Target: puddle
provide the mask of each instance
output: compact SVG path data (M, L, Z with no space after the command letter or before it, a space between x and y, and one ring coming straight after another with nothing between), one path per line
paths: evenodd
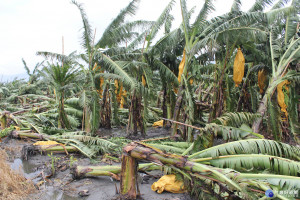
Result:
M11 165L11 168L16 171L23 175L26 179L33 179L31 180L35 183L38 183L36 182L39 181L34 178L42 171L37 170L37 165L32 164L27 161L24 161L19 158L16 158Z
M12 169L18 172L28 179L32 179L33 182L36 183L40 181L40 178L34 178L37 177L41 171L42 170L37 170L38 166L27 161L23 161L22 159L18 158L16 158L11 165L10 165ZM38 199L41 200L84 200L87 198L68 196L70 195L65 194L64 191L55 189L53 187L49 186L45 186L47 190L43 193L41 195Z

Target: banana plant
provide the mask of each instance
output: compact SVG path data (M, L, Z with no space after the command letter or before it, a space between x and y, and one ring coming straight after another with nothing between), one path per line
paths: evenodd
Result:
M65 111L65 100L66 94L70 88L74 87L74 81L76 77L79 69L72 65L67 64L69 63L64 63L64 65L63 66L57 65L50 65L49 67L45 67L44 70L44 74L43 72L44 77L51 86L55 89L56 93L57 100L58 106L58 127L61 128L65 128L70 129L71 127Z
M82 124L85 131L94 133L98 130L100 122L100 103L101 101L100 96L110 98L108 94L108 88L105 89L105 95L99 93L101 90L97 84L96 75L99 71L101 67L106 67L100 65L106 65L110 70L124 78L124 82L128 82L132 85L132 81L124 70L114 62L106 55L101 52L101 48L112 47L126 40L130 39L133 35L130 30L137 25L124 25L125 17L128 15L134 15L135 11L137 8L138 1L136 0L131 1L126 8L122 10L119 14L111 23L104 32L98 42L95 42L95 38L96 30L93 32L85 12L82 5L73 0L72 3L79 9L83 24L82 46L85 50L85 54L82 54L81 57L88 67L83 67L84 75L85 73L84 83L80 97L84 115ZM106 99L101 102L107 102ZM105 113L104 109L101 113ZM107 107L104 104L103 107Z
M297 14L297 8L299 8L299 2L293 1L291 6L284 14L280 19L286 21L286 26L280 29L276 27L276 22L273 15L272 11L266 15L269 22L269 31L268 33L269 39L268 43L271 55L271 68L272 68L269 80L269 84L259 106L258 111L262 117L257 120L253 124L252 128L254 132L260 132L260 126L265 115L266 114L268 102L270 102L273 95L274 91L278 84L285 80L292 80L299 76L299 72L292 70L296 66L299 61L300 53L300 39L297 34L298 30L299 23L299 17ZM281 35L282 30L285 34Z
M155 22L144 22L142 27L143 31L142 33L138 34L136 38L132 40L126 40L126 47L113 47L103 52L103 57L104 67L108 73L102 73L98 75L105 78L113 78L119 80L130 94L131 103L128 105L129 109L128 130L131 129L135 135L139 127L144 136L147 122L149 119L149 100L153 99L153 84L152 86L153 71L159 71L164 74L168 73L171 77L175 78L165 65L153 56L151 45L161 27L168 22L169 16L174 3L174 1L170 1L170 2ZM121 74L116 72L117 68L127 73ZM142 42L144 47L140 48L138 46ZM141 26L142 22L138 22L137 25ZM101 42L97 44L102 44Z
M187 9L186 0L181 0L180 2L182 21L182 27L184 34L184 43L185 55L186 55L183 72L181 76L181 80L179 88L176 102L174 110L173 119L174 120L178 121L184 97L185 98L188 106L186 107L187 111L186 112L189 117L184 121L190 125L194 120L194 107L192 97L189 92L189 91L184 88L188 87L187 81L185 80L188 72L190 68L193 58L196 53L193 49L198 42L201 38L197 34L202 30L204 25L206 24L206 20L209 13L214 10L214 5L213 7L212 1L208 0L205 1L203 6L196 18L193 24L190 24L190 13ZM191 141L192 139L192 129L188 128L188 140ZM176 133L177 129L176 123L173 127L173 135Z
M135 40L126 48L132 51L139 42L142 37L144 39L143 47L139 51L140 53L139 62L136 62L135 67L133 71L135 72L133 76L139 83L140 87L133 91L132 96L131 102L136 102L131 104L130 109L130 115L128 125L133 127L135 135L137 132L137 126L141 127L141 131L144 136L145 132L146 124L149 117L149 100L151 100L151 93L153 93L153 85L152 81L153 77L153 71L157 70L164 75L168 74L166 77L172 76L173 75L163 63L155 57L153 48L151 45L156 37L160 29L163 25L167 26L170 22L171 18L170 12L174 4L174 0L171 0L167 5L156 21L153 22L151 26L147 29ZM139 124L136 123L138 120Z
M30 72L30 70L28 66L27 65L27 64L23 58L22 59L23 64L28 76L29 76L29 79L28 84L31 84L37 81L38 77L39 77L38 70L39 67L42 66L42 65L44 61L40 63L37 63L34 68L32 72Z

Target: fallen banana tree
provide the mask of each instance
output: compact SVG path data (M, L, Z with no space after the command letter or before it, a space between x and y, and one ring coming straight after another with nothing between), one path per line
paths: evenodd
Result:
M62 144L55 144L53 145L27 145L23 146L21 154L23 160L28 160L29 155L34 155L37 153L64 153L68 154L74 152L78 152L78 149L72 146L66 146Z
M195 153L187 157L189 161L195 162L221 168L230 168L239 171L246 171L250 172L254 170L268 170L275 174L295 176L300 172L300 157L299 149L289 145L270 140L251 139L249 140L244 140L227 143L216 146ZM96 176L112 176L112 174L116 174L118 178L121 170L121 166L78 166L74 168L73 177L77 179L82 178ZM184 142L163 142L159 144L147 144L154 148L167 152L171 152L187 155L194 145ZM161 167L153 164L138 164L138 171L150 171ZM176 144L178 147L171 146Z
M267 170L275 174L295 176L300 172L300 150L299 148L271 140L261 139L249 139L247 140L243 140L226 143L208 148L189 155L192 151L195 151L195 147L194 143L180 142L171 142L169 141L157 143L147 143L147 145L165 152L170 152L182 155L188 155L188 160L190 161L222 168L230 168L239 171L245 171L250 172L256 170ZM74 170L74 178L82 178L94 176L104 176L109 175L109 172L118 174L121 170L121 166L102 166L77 166ZM151 164L147 169L148 172L158 167ZM143 169L145 164L141 164L137 167Z
M58 153L71 152L79 151L80 152L87 157L90 158L94 157L98 153L111 153L120 154L122 146L119 146L113 142L109 141L109 140L97 137L90 136L85 133L80 131L76 132L65 132L60 135L50 135L38 133L34 133L30 130L18 131L14 130L14 127L10 127L5 129L0 132L0 139L6 137L17 139L30 139L50 141L55 141L61 144L52 146L47 145L43 147L36 147L31 145L23 147L24 158L25 158L32 153L37 151ZM24 153L27 149L28 153Z
M64 145L60 143L55 143L57 144L45 145L36 145L32 144L23 146L21 154L22 154L22 159L27 160L29 155L34 155L38 152L45 153L66 153L66 154L74 152L78 152L78 149L72 146ZM13 130L11 131L7 131L6 137L7 136L16 139L22 139L27 138L41 140L53 140L53 137L47 135L36 133L31 132L31 130L21 131L17 131Z
M264 191L271 188L274 186L286 186L289 188L300 188L300 178L295 176L267 174L253 174L241 173L232 169L223 169L196 162L195 156L196 158L201 154L195 154L189 158L188 157L165 153L146 144L135 142L131 142L123 150L121 176L120 189L121 199L135 199L140 196L139 189L136 178L137 177L138 161L141 160L145 160L154 163L158 165L171 167L175 171L179 172L191 182L196 181L190 177L193 177L202 181L216 184L222 188L223 194L225 189L227 194L232 194L240 198L251 199L256 199L264 196ZM281 195L277 194L278 199L288 199ZM277 150L282 152L279 146ZM188 159L195 158L194 161L192 161ZM286 154L287 156L291 156L292 154ZM233 153L233 152L228 152L228 154ZM273 151L270 148L269 151Z
M32 131L30 130L26 131L13 131L8 135L11 137L15 139L21 139L28 138L42 140L49 140L50 138L50 136L49 135L45 135L37 133L30 132Z
M90 177L101 176L110 176L117 180L120 180L121 166L122 165L112 165L114 166L108 165L110 166L74 166L71 171L73 179L78 179ZM138 167L138 171L141 172L157 170L160 170L161 168L162 167L151 163L146 163L148 164L139 164Z

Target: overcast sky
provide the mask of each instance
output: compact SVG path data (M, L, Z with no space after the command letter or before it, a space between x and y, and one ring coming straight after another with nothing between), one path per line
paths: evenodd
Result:
M80 42L82 23L79 11L76 6L70 3L70 0L1 0L0 5L0 75L13 75L25 73L21 58L24 58L28 66L32 69L36 63L43 59L35 54L38 51L46 51L60 53L62 52L62 36L64 36L64 48L65 54L75 51L81 51ZM126 7L130 0L111 0L107 1L101 0L76 0L80 3L82 3L88 17L90 23L93 29L97 28L95 41L99 39L103 31L115 16L119 13L122 8ZM141 0L138 11L134 19L156 20L170 0ZM211 16L215 16L223 14L229 11L233 0L215 0L216 11ZM174 29L181 23L181 19L179 5L179 0L178 0L171 13L175 16ZM195 14L201 7L204 0L187 0L189 8L197 5ZM242 0L243 6L243 10L247 10L253 4L254 0Z

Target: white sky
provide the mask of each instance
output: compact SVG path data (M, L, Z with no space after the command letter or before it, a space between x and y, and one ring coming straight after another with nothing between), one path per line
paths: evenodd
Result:
M60 53L62 52L62 36L64 36L64 49L65 55L76 50L81 52L80 42L82 23L79 11L76 6L70 3L70 0L0 0L0 75L11 75L25 73L21 58L24 58L31 70L36 64L44 59L36 55L36 51L46 51ZM80 3L82 3L93 29L97 28L95 41L98 41L103 31L115 16L119 13L122 8L126 7L130 0L111 0L107 1L101 0L76 0ZM162 11L169 2L169 0L141 0L137 14L134 19L156 20ZM229 11L233 0L215 0L216 11L211 16L215 16L223 14ZM171 13L175 16L175 21L172 28L176 28L181 22L181 18L179 4L179 0L177 0L176 4ZM188 8L197 5L195 14L199 11L204 1L202 0L187 0ZM253 4L254 0L242 0L243 5L242 10L246 10Z

